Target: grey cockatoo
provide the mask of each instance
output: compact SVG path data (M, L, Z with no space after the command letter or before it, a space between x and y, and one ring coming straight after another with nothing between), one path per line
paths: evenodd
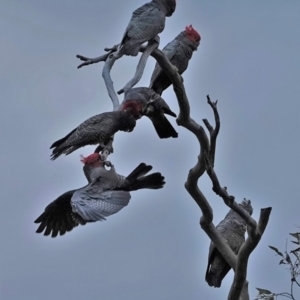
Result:
M126 29L124 34L120 45L119 52L126 55L135 56L139 53L140 46L145 42L150 41L163 31L165 24L165 17L171 16L175 10L176 6L176 0L152 0L152 1L143 5L137 9L133 12L132 17Z
M160 173L155 173L145 176L153 167L142 163L130 173L127 177L117 174L112 164L110 170L105 169L104 165L110 162L101 161L101 157L97 152L83 159L84 167L84 172L88 180L89 184L83 188L69 191L60 196L46 207L44 212L35 220L35 223L41 223L36 232L41 233L45 230L44 235L55 237L59 234L62 235L71 230L80 224L84 225L88 222L92 222L106 220L106 217L116 213L126 206L127 206L131 197L130 192L141 189L161 189L165 183L164 178Z
M246 223L237 213L232 210L230 210L222 221L217 225L217 229L221 235L226 241L235 254L237 254L241 246L245 240ZM205 279L210 286L216 287L220 287L223 279L231 268L230 266L222 256L213 243L211 242L209 250L208 263ZM244 200L239 204L251 215L253 211L250 200Z
M161 138L178 137L178 134L165 116L167 114L176 117L176 113L172 112L170 108L161 96L156 93L151 89L146 87L140 87L136 88L133 88L126 92L124 99L120 106L119 110L129 110L137 120L144 115L148 117L152 122L159 137Z
M187 69L189 61L191 58L194 51L196 51L200 43L201 38L198 32L190 25L185 28L174 40L170 42L164 47L162 51L167 57L170 61L178 70L179 74L183 74L183 72ZM170 80L166 73L162 70L158 63L156 63L151 79L150 87L157 93L161 95L164 90L168 88L171 84Z
M125 92L137 84L142 76L148 57L159 44L159 39L157 35L162 32L165 26L165 18L172 15L176 7L176 0L153 0L150 2L145 4L133 12L132 17L125 31L117 53L112 56L111 65L117 59L124 55L136 56L139 52L140 47L143 43L148 42L147 46L140 59L134 76L122 89L118 91L118 94Z
M89 145L99 144L105 148L105 142L113 135L118 131L122 131L131 132L134 128L136 123L135 119L130 112L126 111L112 111L93 116L85 121L63 138L53 143L50 149L54 148L51 157L52 161L61 155L61 154L65 153L66 155L71 153L77 149L84 146Z

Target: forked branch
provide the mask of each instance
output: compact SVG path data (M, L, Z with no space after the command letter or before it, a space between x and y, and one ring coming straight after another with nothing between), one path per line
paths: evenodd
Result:
M212 107L216 124L214 129L207 120L203 120L210 134L210 140L203 127L190 118L190 108L188 99L186 95L183 83L180 76L160 51L154 51L153 56L172 81L174 89L180 109L180 113L178 118L177 123L194 133L198 140L200 145L200 153L196 165L190 170L185 187L196 202L200 208L203 214L200 220L200 224L203 229L235 272L235 275L228 299L233 300L240 299L242 300L249 299L248 286L246 279L248 258L257 245L267 225L270 213L271 213L271 208L262 209L258 226L253 218L239 205L234 201L234 197L228 195L226 189L222 189L213 168L214 164L217 137L220 129L220 119L217 107L217 102L212 102L207 95L208 104ZM249 235L246 241L242 246L238 258L233 252L216 229L212 222L213 218L212 209L205 197L198 187L198 180L203 174L206 169L212 181L214 191L223 198L224 202L244 219L249 227L248 233Z
M207 95L207 101L214 113L215 121L215 129L205 118L203 121L209 133L209 138L202 126L200 125L190 117L190 107L182 79L177 70L160 50L155 49L151 54L156 60L162 69L168 76L172 82L180 110L177 120L177 124L184 127L195 135L198 141L200 146L198 159L195 166L189 172L185 186L188 192L195 201L203 213L199 221L201 226L227 262L231 266L235 272L234 280L228 298L230 300L249 300L248 283L246 279L248 258L259 242L262 235L267 225L271 211L271 208L262 209L258 225L255 221L242 207L235 202L234 197L229 195L226 188L222 188L214 170L214 166L217 137L220 129L220 119L217 107L217 101L213 103ZM198 187L198 180L206 170L213 184L213 189L224 201L224 203L236 212L244 219L248 226L248 238L240 249L238 256L236 256L217 230L213 223L213 212L211 207L205 196ZM94 59L89 59L82 56L76 56L79 58L86 61L78 67L84 66L104 60L104 55ZM141 47L140 51L143 52L145 48Z

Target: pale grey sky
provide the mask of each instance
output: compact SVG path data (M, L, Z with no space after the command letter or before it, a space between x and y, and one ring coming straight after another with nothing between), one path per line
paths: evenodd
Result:
M106 221L79 227L64 236L53 239L35 233L37 226L33 222L49 203L68 190L81 187L86 183L79 158L80 154L89 155L95 147L85 147L68 156L51 161L49 146L90 116L113 109L101 77L102 63L77 70L76 53L93 57L103 54L103 49L119 42L130 18L132 11L143 4L142 0L121 1L35 0L20 1L2 0L0 14L0 88L2 100L1 119L1 203L0 298L8 300L89 299L121 300L210 299L226 299L234 273L228 274L220 289L210 288L204 280L208 252L209 240L199 225L200 211L183 187L189 170L195 164L199 148L194 136L171 120L180 135L178 139L159 140L148 118L140 120L132 134L118 133L115 142L115 152L110 158L119 173L126 175L141 162L150 164L165 176L167 184L162 190L133 192L129 206ZM284 250L288 233L297 231L299 226L300 112L300 59L299 23L300 2L296 0L284 1L222 1L178 0L175 14L167 20L166 28L161 35L161 47L171 40L187 25L192 24L202 35L201 43L184 75L185 85L192 109L192 117L199 122L204 118L214 121L205 97L208 93L213 100L218 99L221 118L221 130L218 141L216 161L216 171L222 184L240 201L245 197L252 200L256 220L261 207L273 206L270 221L262 240L250 259L248 276L251 299L256 295L255 287L262 287L281 292L289 289L290 280L283 266L278 265L279 260L267 246L272 245ZM138 58L125 57L115 63L112 74L116 89L122 88L134 72ZM218 223L229 210L213 192L206 175L198 182L214 209L214 223ZM171 87L162 95L174 111L179 112L173 91ZM139 86L147 86L154 66L154 61L151 57ZM300 296L299 288L295 296Z

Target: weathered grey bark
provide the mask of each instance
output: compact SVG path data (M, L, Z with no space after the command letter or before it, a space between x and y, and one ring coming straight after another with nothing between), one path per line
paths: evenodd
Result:
M150 56L154 49L158 48L160 39L159 36L155 36L157 37L151 41L149 41L147 47L143 53L141 57L137 66L136 71L134 76L122 89L117 92L119 95L123 93L125 93L137 84L140 80L142 76L149 56Z
M202 212L200 220L200 226L205 232L216 246L218 250L235 272L234 279L228 296L228 300L249 300L248 283L246 279L248 260L250 255L259 242L268 222L272 207L261 209L260 217L258 223L235 202L234 197L229 195L226 187L222 188L214 170L215 154L217 137L220 129L220 119L217 107L217 101L213 103L207 95L207 100L213 111L216 125L214 129L210 124L207 119L202 120L209 132L209 138L202 126L200 125L190 117L190 107L182 79L177 70L160 50L156 49L150 54L155 58L162 69L169 77L172 82L180 110L177 120L177 124L184 127L195 135L200 145L200 151L197 163L189 172L185 187L191 196L198 205ZM232 209L242 217L247 224L248 237L245 242L241 247L237 257L216 229L213 223L213 212L211 207L205 196L198 187L198 180L206 171L212 182L214 192L221 197L226 205ZM78 67L80 67L105 60L102 56L92 59L82 56L76 56L85 62ZM140 51L143 52L145 48L141 47Z
M114 53L111 53L106 59L102 72L102 76L104 80L109 96L111 99L113 106L113 110L115 111L119 109L120 103L117 95L114 88L113 83L113 82L110 75L110 71L115 61L120 57L118 54L118 52Z

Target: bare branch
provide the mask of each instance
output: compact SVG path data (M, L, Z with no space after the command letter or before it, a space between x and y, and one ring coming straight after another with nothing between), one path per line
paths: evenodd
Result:
M252 217L239 205L234 201L234 197L228 195L226 188L221 188L217 177L213 169L217 137L220 129L220 119L217 107L217 102L211 102L209 96L207 97L208 103L213 109L215 118L216 126L214 130L207 120L204 122L210 134L210 142L203 127L190 118L190 109L189 104L181 78L177 71L159 50L154 50L152 55L169 77L173 84L173 86L178 102L180 108L180 112L177 121L178 124L186 128L195 134L200 144L200 153L197 164L189 172L187 182L184 184L187 190L199 206L203 214L200 220L200 224L203 229L210 238L224 258L235 271L235 276L229 297L230 300L237 299L249 300L248 285L246 279L248 258L258 243L267 225L270 213L271 213L271 208L262 209L260 219L258 225ZM206 169L213 183L213 189L218 195L222 197L225 203L245 220L249 227L249 236L244 244L241 248L237 259L233 252L221 236L212 223L213 217L212 210L207 200L198 187L198 179L202 176Z
M207 101L214 113L215 121L215 128L212 127L206 118L203 121L210 134L210 140L202 126L201 126L190 117L190 107L183 83L182 78L178 73L177 69L172 65L168 59L159 49L155 49L151 54L156 60L162 69L170 79L173 85L173 88L177 98L180 111L177 120L177 124L184 127L194 133L200 145L200 153L196 164L189 172L187 180L185 184L186 189L202 211L202 215L200 221L201 226L227 262L232 267L235 272L234 280L230 292L229 299L249 300L248 283L246 279L248 258L259 242L268 222L269 216L271 212L271 208L262 209L260 219L258 225L255 221L243 208L234 201L234 197L229 195L226 188L221 188L218 178L214 171L214 164L217 138L220 128L220 119L217 107L217 101L213 103L207 95ZM213 224L213 214L212 209L205 197L198 187L198 180L206 170L213 184L213 189L224 201L227 205L241 216L246 222L248 226L248 238L242 246L237 257L222 237ZM86 59L92 63L100 61L98 57L94 59ZM145 51L145 47L141 47L140 52Z
M185 92L181 77L176 70L160 50L155 50L152 54L166 74L168 75L173 84L174 91L177 97L178 103L180 108L180 112L177 121L178 124L186 128L195 134L200 144L200 153L197 164L189 172L187 181L185 184L186 189L196 202L200 208L203 214L200 220L200 224L202 228L210 238L229 265L235 270L236 268L236 257L232 250L221 236L212 223L213 216L211 207L205 197L199 189L198 186L198 179L202 176L206 169L206 161L207 155L210 151L210 146L208 138L203 127L198 124L192 119L190 117L190 111L189 102ZM214 106L210 104L215 113L216 127L215 131L211 128L212 133L211 137L216 145L216 140L220 127L220 121L215 102ZM248 284L244 279L245 284L245 288L243 291L243 300L249 300L248 288Z
M293 283L295 282L291 281L291 295L293 298L294 300L293 293Z
M257 223L256 222L244 208L237 204L234 200L235 198L227 193L227 189L226 187L222 188L220 185L219 181L216 174L215 173L207 158L206 163L207 161L207 172L212 182L213 186L213 191L219 196L223 199L224 203L241 216L245 221L252 231L255 231L257 227Z
M263 234L268 223L269 217L272 209L273 208L270 207L261 209L259 221L255 231L253 231L250 235L248 230L248 237L241 247L238 254L237 260L237 264L235 272L233 284L232 284L228 299L231 300L237 299L241 293L244 283L246 279L248 262L249 257L252 252L258 244Z
M119 95L123 93L125 93L129 90L139 82L143 74L148 58L153 51L155 49L159 46L159 42L160 38L157 36L156 38L151 41L149 41L147 47L144 51L141 57L137 66L136 71L134 76L122 89L117 92Z
M78 69L82 67L86 66L103 61L106 61L110 54L117 51L119 44L117 44L110 48L105 48L104 50L108 52L110 52L95 58L90 58L80 55L76 55L77 58L85 62L81 64L77 67Z
M276 296L281 296L291 299L295 299L293 298L292 298L290 294L288 293L278 293L280 294L276 294Z
M173 66L165 55L158 49L154 49L150 55L156 59L161 67L163 64L163 69L171 79L173 86L175 92L177 96L180 108L180 114L177 121L180 123L185 117L186 121L189 117L190 110L189 107L189 102L186 95L181 76L178 74L177 69ZM106 51L111 51L110 53L94 58L88 58L81 55L77 55L76 57L86 62L81 65L77 68L85 66L103 61L106 61L110 54L117 51L119 45L116 45L110 48L105 48ZM144 52L147 47L141 46L140 52ZM199 126L196 122L193 123ZM194 126L189 126L192 128ZM194 120L189 119L192 121Z
M212 127L207 119L203 119L203 121L208 130L210 134L210 149L209 154L210 160L210 164L214 167L215 156L216 146L216 141L220 128L220 117L217 108L217 100L214 102L211 101L209 95L207 95L207 101L213 110L215 119L215 128Z
M114 63L117 59L121 57L118 53L114 53L109 56L104 65L102 72L102 76L104 80L109 96L110 97L113 104L113 111L118 110L120 103L117 95L114 88L113 83L113 82L110 75L110 71Z

